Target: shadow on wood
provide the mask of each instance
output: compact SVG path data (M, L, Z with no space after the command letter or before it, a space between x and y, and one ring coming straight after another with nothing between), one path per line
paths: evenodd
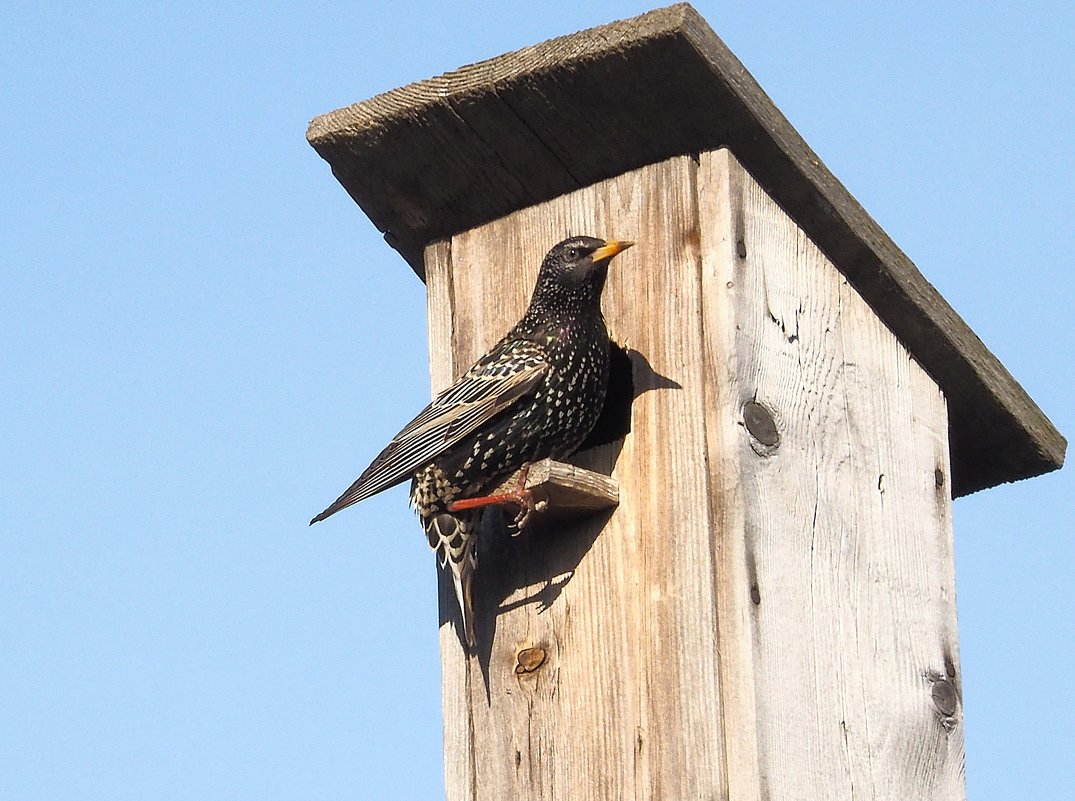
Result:
M549 498L548 509L535 515L525 529L516 533L510 524L514 511L495 508L487 510L480 525L478 545L479 565L474 584L474 618L477 657L489 696L489 663L499 615L536 602L539 614L552 607L614 512L615 501L600 497L605 489L593 489L588 503L569 500L572 493L539 491L539 498ZM631 426L631 405L636 398L653 389L682 389L678 382L655 371L644 355L634 350L626 350L613 343L608 397L601 418L580 452L573 458L588 471L610 477ZM533 468L526 486L532 487L545 481L554 462L541 462ZM440 626L452 620L461 638L455 603L441 604ZM453 598L450 578L440 570L441 591ZM507 490L518 484L518 472L501 483ZM531 589L524 596L513 598L517 591Z
M604 528L614 509L588 513L582 518L557 517L552 514L541 515L528 527L513 537L507 523L508 514L498 510L485 516L479 537L480 567L476 577L474 593L476 656L481 667L487 696L489 692L489 662L499 616L524 605L537 604L539 615L551 608ZM592 452L610 472L623 445L621 440ZM514 598L520 590L526 594Z
M667 388L682 389L679 383L654 371L646 357L637 351L625 348L614 342L611 346L609 380L606 401L601 415L587 439L580 448L581 452L622 439L631 432L631 405L637 397L649 390Z

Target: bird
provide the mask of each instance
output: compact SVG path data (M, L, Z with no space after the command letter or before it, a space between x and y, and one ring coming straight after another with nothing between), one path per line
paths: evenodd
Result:
M466 646L474 648L472 585L477 566L477 529L482 511L489 505L514 504L520 507L517 526L524 526L534 506L522 479L516 492L492 496L484 494L517 471L545 458L564 459L576 451L596 424L603 407L608 385L610 342L600 303L611 259L635 243L625 240L604 240L588 236L571 236L552 247L543 259L529 304L522 318L489 351L409 422L336 500L310 521L311 525L377 493L411 479L410 498L441 567L450 568Z

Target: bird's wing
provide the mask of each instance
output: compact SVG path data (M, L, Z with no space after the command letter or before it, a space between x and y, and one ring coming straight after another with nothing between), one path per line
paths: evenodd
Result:
M332 504L312 520L311 524L411 477L420 468L527 394L546 373L547 365L543 350L534 343L518 340L504 342L477 363L455 383L439 394L435 400L401 430L353 484Z

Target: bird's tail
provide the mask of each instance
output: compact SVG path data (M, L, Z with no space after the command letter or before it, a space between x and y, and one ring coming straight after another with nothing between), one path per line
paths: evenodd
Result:
M436 553L440 566L450 568L461 615L464 638L469 648L473 649L475 645L473 625L472 584L477 562L476 545L479 511L454 514L443 512L423 520L429 543Z

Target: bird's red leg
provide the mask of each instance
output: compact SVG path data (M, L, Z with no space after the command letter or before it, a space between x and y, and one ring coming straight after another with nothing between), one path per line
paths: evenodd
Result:
M516 526L521 530L527 523L531 515L537 508L531 491L525 487L530 464L524 464L520 470L517 489L510 492L472 498L468 498L450 502L447 506L447 511L453 512L486 507L486 506L510 504L518 506L520 511L515 520Z

